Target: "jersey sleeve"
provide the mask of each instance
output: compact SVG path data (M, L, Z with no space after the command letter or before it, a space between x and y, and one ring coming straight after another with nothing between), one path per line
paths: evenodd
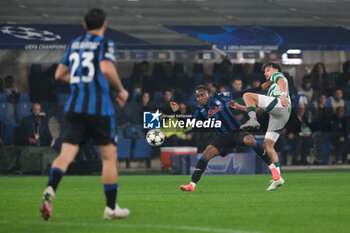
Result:
M100 57L100 61L105 60L112 61L110 62L115 62L116 58L115 57L115 45L113 41L111 40L106 40L102 45L100 49L101 49Z
M233 99L232 98L232 94L229 92L223 92L216 94L226 101Z
M222 98L232 98L232 97L230 92L221 92L216 95L220 96Z
M66 49L66 50L65 54L60 63L65 65L68 66L69 66L69 56L70 54L71 42Z
M278 82L276 81L280 78L285 78L283 74L281 73L276 73L272 75L271 75L270 79L273 83Z

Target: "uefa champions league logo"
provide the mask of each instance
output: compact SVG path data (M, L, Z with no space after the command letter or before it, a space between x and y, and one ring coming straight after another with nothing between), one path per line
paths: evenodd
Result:
M38 30L34 28L19 26L5 26L1 28L0 29L2 33L10 35L15 37L18 38L29 40L37 40L49 42L54 41L60 40L62 36L57 35L52 32L45 30Z

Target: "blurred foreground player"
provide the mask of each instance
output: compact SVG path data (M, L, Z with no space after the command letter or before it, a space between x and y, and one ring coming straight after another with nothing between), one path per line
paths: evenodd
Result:
M114 112L111 100L109 96L109 84L118 91L118 95L117 99L120 105L124 105L128 97L128 93L121 83L114 65L115 57L114 42L103 37L107 26L104 12L99 9L90 9L85 16L83 25L86 30L85 34L73 40L68 46L64 57L58 67L55 74L55 79L67 82L70 82L71 91L71 95L65 107L64 126L63 141L60 154L53 163L50 171L49 180L47 187L44 191L40 208L42 217L46 220L50 220L52 213L52 203L55 196L56 189L68 166L74 159L81 145L91 137L92 137L100 152L102 157L102 179L107 203L104 212L104 219L124 218L129 215L130 210L120 208L116 202L118 187L116 163L117 162L116 147L114 142L115 134L115 127Z
M208 164L209 160L219 155L224 156L232 152L233 148L238 145L242 145L253 148L260 157L268 166L271 165L270 159L262 146L257 143L252 134L240 130L241 123L236 118L231 111L230 106L230 102L234 99L240 98L246 92L258 92L267 89L271 82L266 82L261 86L243 91L228 93L230 92L214 94L214 95L210 97L209 90L204 86L198 86L195 90L196 101L200 106L196 109L192 115L192 117L198 120L206 120L210 118L214 118L222 121L221 128L215 128L217 135L209 145L207 146L197 164L194 172L192 175L191 182L187 185L181 185L180 190L193 192L197 183L200 179ZM177 103L171 101L171 108L175 113L179 107ZM271 170L273 176L278 175L277 170Z
M263 95L254 93L246 93L242 96L247 107L236 104L235 108L242 110L247 111L249 116L249 120L245 124L241 126L241 129L246 130L253 128L259 128L260 126L256 116L256 106L270 114L269 115L269 122L267 131L265 135L264 144L264 148L269 155L273 163L270 167L270 169L277 169L280 175L279 159L277 153L274 148L274 146L280 135L290 116L291 110L291 101L288 86L288 81L281 71L281 67L278 63L272 62L268 62L262 66L266 80L270 80L272 83L268 90L267 95ZM273 177L271 184L266 190L274 190L285 183L284 179L279 175Z

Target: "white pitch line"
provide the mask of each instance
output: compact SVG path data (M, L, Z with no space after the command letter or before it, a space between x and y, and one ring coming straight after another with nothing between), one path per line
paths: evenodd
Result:
M34 221L21 221L15 223L17 224L36 225L44 225L48 226L52 225L63 226L69 226L88 227L92 227L96 226L101 227L112 227L135 228L140 228L159 229L163 229L178 230L207 232L224 233L259 233L261 232L244 231L240 230L228 229L213 228L205 227L178 226L166 225L139 224L126 224L120 223L118 222L114 224L108 223L86 223L64 222L54 222ZM0 223L7 224L11 223L10 221L4 220L0 221Z

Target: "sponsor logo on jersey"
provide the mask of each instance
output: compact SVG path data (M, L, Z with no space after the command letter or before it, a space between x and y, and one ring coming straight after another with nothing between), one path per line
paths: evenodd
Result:
M221 111L222 111L222 106L215 106L215 108L213 109L209 109L208 112L208 117L212 117L217 113Z

